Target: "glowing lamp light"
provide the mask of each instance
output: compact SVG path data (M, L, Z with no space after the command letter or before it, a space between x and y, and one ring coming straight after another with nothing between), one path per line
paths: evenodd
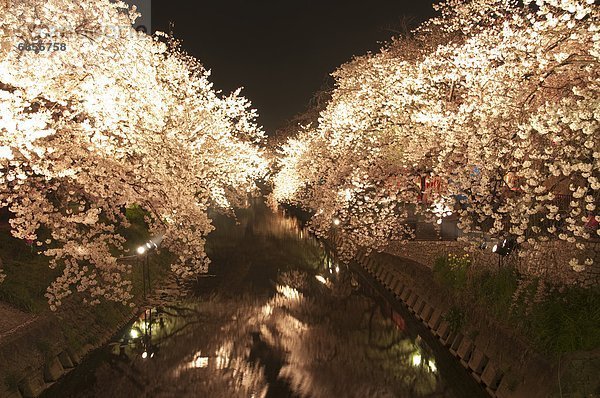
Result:
M209 359L208 357L198 356L200 355L196 356L192 362L192 367L197 368L207 368L209 364Z
M422 358L420 354L418 353L417 353L413 355L412 360L412 365L416 367L420 366L421 364Z
M146 252L146 248L144 246L139 246L141 247L138 247L137 252L139 255L140 253L140 255L145 253Z
M504 239L501 243L495 244L493 248L492 247L492 252L502 256L506 256L512 252L515 248L516 244L516 241L512 238L508 238Z
M134 339L139 337L139 334L137 330L133 329L131 329L130 334L130 336Z
M142 354L142 358L145 359L149 356L148 355L147 351L144 351Z
M341 220L338 218L334 218L333 221L333 223L335 226L339 226L341 224Z
M316 275L315 278L320 282L324 284L326 284L327 280L322 276L320 275Z
M431 371L432 372L437 372L437 368L435 364L432 360L429 360L428 363L429 368Z

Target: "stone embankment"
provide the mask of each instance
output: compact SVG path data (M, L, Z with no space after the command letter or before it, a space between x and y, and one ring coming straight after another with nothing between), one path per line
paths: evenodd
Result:
M558 389L557 385L560 375L555 367L544 358L533 351L509 329L484 314L480 314L476 323L457 331L452 330L448 315L453 304L450 298L435 287L431 270L421 264L384 253L367 255L360 254L357 260L371 275L405 305L410 312L427 327L430 331L452 354L472 376L492 397L505 398L528 398L553 396Z
M64 321L72 322L72 317L84 317L83 313L77 316L73 314L42 315L36 318L31 322L18 330L4 336L0 340L0 361L1 365L0 373L3 378L0 385L0 398L33 398L39 396L43 391L77 366L83 358L96 348L108 343L116 331L124 327L139 309L126 307L119 315L119 321L109 325L90 321L84 331L75 325L72 330L82 334L78 340L82 344L73 344L73 339L65 332ZM93 318L93 314L83 310L89 316Z
M1 335L0 336L0 377L0 398L35 398L78 365L87 356L93 351L108 344L119 331L124 329L137 315L148 308L160 305L182 291L174 278L160 282L161 288L154 291L152 296L132 308L125 306L116 306L111 310L110 321L106 321L106 315L93 307L83 307L74 303L56 313L33 317L27 324L20 325Z

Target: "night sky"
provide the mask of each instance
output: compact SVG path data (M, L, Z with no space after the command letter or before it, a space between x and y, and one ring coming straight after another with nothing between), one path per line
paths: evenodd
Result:
M194 1L152 0L152 30L168 31L169 21L174 22L174 35L183 41L183 49L199 59L207 69L212 69L212 79L217 89L227 92L244 86L243 95L250 99L261 115L260 122L270 134L286 120L305 109L313 93L322 87L328 76L337 67L354 56L377 50L400 28L403 16L412 17L417 23L434 15L433 0L372 0L368 1L314 0L259 0Z

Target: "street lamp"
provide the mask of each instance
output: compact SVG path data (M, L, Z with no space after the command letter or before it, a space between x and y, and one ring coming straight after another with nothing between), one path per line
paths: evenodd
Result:
M506 256L511 253L514 249L515 247L515 243L514 239L510 238L506 238L501 242L499 242L493 246L492 251L492 252L497 254L501 256Z
M146 298L146 291L151 292L151 284L149 266L149 254L152 249L158 248L158 245L152 239L137 248L137 252L140 256L145 255L145 261L142 262L143 292L144 298Z
M341 224L341 222L340 218L336 217L335 216L332 220L332 233L332 259L334 263L335 265L336 263L336 269L340 269L337 266L337 244L338 232L338 228ZM333 273L333 272L330 268L330 272Z
M492 246L492 252L498 255L498 268L500 269L502 262L503 258L511 253L515 249L516 241L510 237L503 239L501 243L500 241Z

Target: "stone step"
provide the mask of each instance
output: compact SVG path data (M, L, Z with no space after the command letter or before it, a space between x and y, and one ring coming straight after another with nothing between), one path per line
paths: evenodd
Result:
M427 323L428 327L433 331L437 330L442 320L442 311L438 309L434 309Z
M472 372L476 374L481 375L489 359L482 351L475 347L473 351L469 360L468 365Z
M63 367L63 368L67 369L74 368L75 366L70 356L67 352L68 351L62 351L62 352L58 354L58 359Z
M408 299L412 293L412 291L410 288L406 287L402 292L400 297L403 302L406 303Z
M57 356L52 358L46 364L44 368L44 382L53 382L59 379L65 372L65 371Z
M19 389L21 394L24 398L35 398L39 396L45 388L45 383L42 377L42 373L36 372L27 376L21 381L19 385Z
M412 312L417 316L415 317L419 318L419 315L424 306L426 302L425 301L422 297L419 297L412 308L411 307L411 312Z
M474 347L473 342L470 338L464 337L463 338L459 347L456 351L457 355L460 359L461 364L466 368L468 368L468 363L471 357Z
M481 382L485 384L488 391L496 391L501 380L503 376L502 371L496 366L494 362L490 360L485 367L482 374L480 378Z
M418 296L415 292L411 292L411 293L406 302L407 306L408 304L409 309L412 309L414 306L419 297Z
M399 280L394 289L394 293L396 297L400 298L402 293L405 288L405 285Z
M457 352L460 346L463 339L463 335L459 333L457 333L454 337L450 345L450 352L455 356L457 356Z
M438 337L439 339L443 341L443 340L447 339L451 331L450 328L450 324L446 321L442 319L439 324L435 331L435 333Z
M420 312L418 316L426 325L432 315L433 311L433 308L427 303L425 303L425 304Z

